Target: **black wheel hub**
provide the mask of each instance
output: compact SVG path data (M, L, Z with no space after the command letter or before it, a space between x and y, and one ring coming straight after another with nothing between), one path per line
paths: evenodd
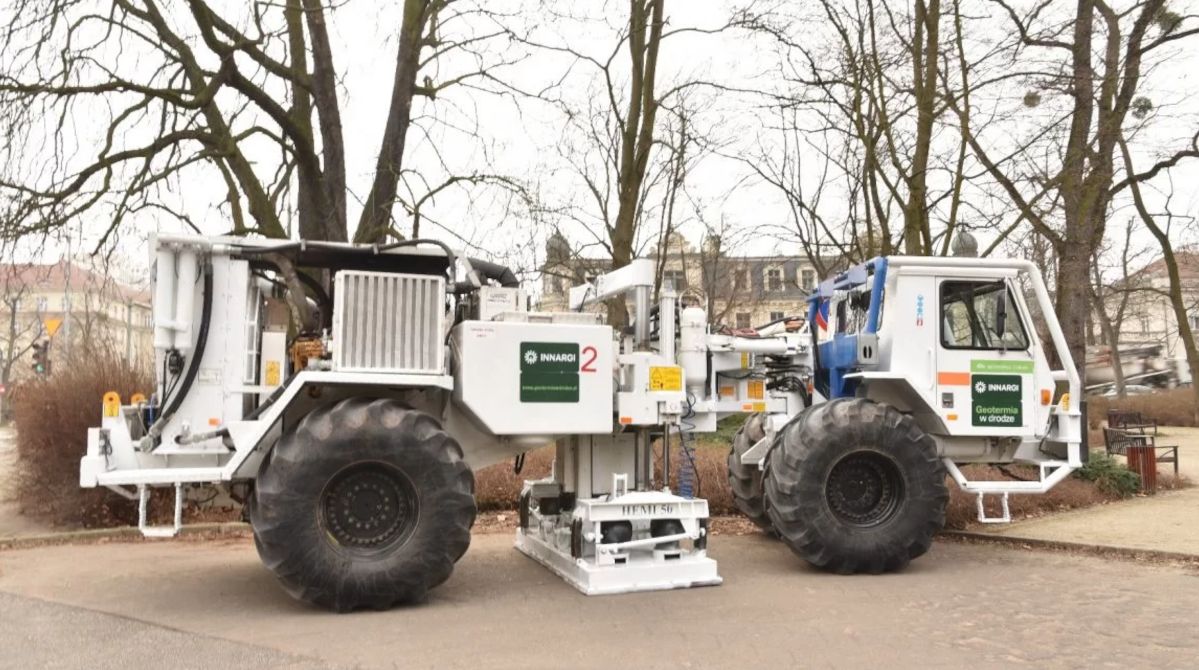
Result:
M378 462L353 466L340 472L331 480L322 497L323 520L330 536L342 547L360 549L378 549L405 537L416 523L416 501L414 489L408 479L398 471Z
M826 494L830 509L840 521L858 527L876 526L886 521L896 513L903 498L902 478L894 461L885 455L870 451L850 453L835 464L827 479Z

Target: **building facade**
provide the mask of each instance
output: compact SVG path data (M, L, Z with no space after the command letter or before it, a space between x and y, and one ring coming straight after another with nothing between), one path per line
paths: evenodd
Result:
M786 317L806 315L806 298L820 281L815 267L806 259L798 256L742 256L725 253L720 248L718 240L710 240L700 248L691 245L680 234L670 236L664 253L654 253L648 257L656 263L658 290L665 286L672 287L684 303L705 308L712 325L741 329L756 327ZM556 311L567 309L569 288L590 281L610 268L610 259L585 258L571 252L568 242L558 233L547 241L545 263L542 268L540 310Z
M61 373L68 359L75 355L89 355L104 352L122 357L135 366L149 368L153 361L153 332L149 293L126 284L79 264L64 261L56 264L0 264L0 371L6 384L34 374L33 347L35 343L50 342L49 357L51 374Z
M1161 346L1164 356L1173 359L1183 359L1185 355L1180 338L1179 325L1170 299L1171 287L1164 260L1158 259L1136 272L1128 281L1128 287L1132 292L1126 305L1124 317L1120 324L1120 341L1122 345L1152 344ZM1199 252L1179 250L1176 254L1181 282L1181 291L1189 323L1194 331L1199 332ZM1108 301L1120 300L1119 292L1112 291ZM1115 311L1115 306L1109 306L1109 314Z

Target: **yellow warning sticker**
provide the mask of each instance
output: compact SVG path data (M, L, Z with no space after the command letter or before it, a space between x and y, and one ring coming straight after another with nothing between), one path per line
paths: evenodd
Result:
M650 366L650 378L649 391L682 391L682 371L681 367L675 366Z
M748 369L750 366L750 354L744 351L741 355L741 369Z
M766 402L758 402L752 404L754 412L766 412Z
M280 383L280 373L281 369L280 362L276 360L267 360L265 367L265 386L278 386Z
M730 385L728 386L720 386L718 392L720 397L725 398L734 398L736 394L736 388Z
M764 381L759 380L748 381L747 388L747 395L749 399L760 400L764 399Z

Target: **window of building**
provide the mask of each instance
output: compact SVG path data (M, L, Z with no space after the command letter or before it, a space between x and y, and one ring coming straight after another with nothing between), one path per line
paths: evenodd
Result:
M1150 331L1150 323L1148 317L1141 316L1140 321L1140 326L1142 335L1147 335Z
M747 312L738 312L735 317L736 328L741 329L747 329L752 327L751 322L751 314Z
M810 269L802 269L800 273L800 285L804 291L810 291L815 288L816 280L816 274L814 270Z
M744 291L749 289L749 274L748 270L742 269L735 270L734 279L734 290L739 291Z
M771 268L766 271L766 281L767 289L772 292L778 292L784 289L783 271L779 268Z
M773 322L782 320L786 316L784 312L780 311L771 311L769 314L769 320Z
M663 280L662 284L663 288L671 287L676 291L682 291L686 289L687 285L685 272L681 270L665 270L663 274Z
M1193 314L1189 316L1189 320L1192 330L1199 330L1199 314Z
M48 307L48 299L45 297L38 297L36 301L36 311L41 312L47 311Z
M1019 350L1028 348L1028 339L1015 301L1003 282L971 282L945 281L941 285L942 331L941 335L942 343L946 348L992 350L996 349ZM998 326L1001 302L1003 303L1005 316L1002 332Z

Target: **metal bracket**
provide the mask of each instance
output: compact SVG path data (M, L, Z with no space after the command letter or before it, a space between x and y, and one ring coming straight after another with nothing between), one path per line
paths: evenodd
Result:
M145 537L167 538L177 536L182 527L182 507L184 492L182 481L174 483L175 493L174 513L173 526L148 526L147 520L151 488L145 484L137 484L139 507L138 518L139 522L138 529Z
M763 468L765 459L769 451L773 441L773 436L767 435L754 444L751 448L745 451L741 456L741 463L744 465L752 465Z
M979 492L976 499L977 514L978 522L986 524L1011 523L1011 517L1009 503L1009 494L1005 492L1001 494L1002 512L1002 517L989 517L985 515L984 499L985 493Z

